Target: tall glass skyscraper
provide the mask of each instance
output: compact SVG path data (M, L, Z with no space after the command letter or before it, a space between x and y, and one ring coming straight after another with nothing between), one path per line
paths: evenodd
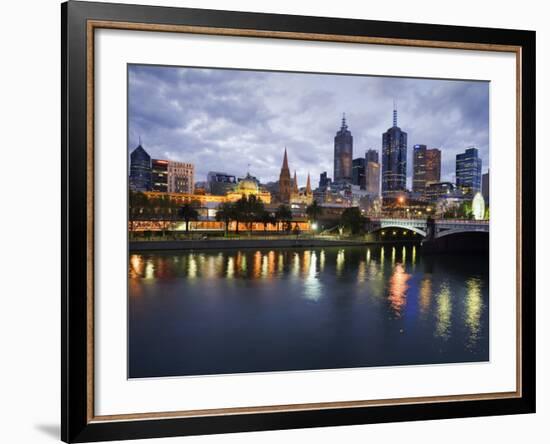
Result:
M382 136L382 193L383 197L389 197L406 190L407 154L407 133L401 130L397 125L397 109L393 110L393 126L386 131Z
M144 149L140 143L130 155L130 168L129 185L131 190L144 192L151 190L151 158L147 152Z
M344 113L342 120L342 124L334 139L334 175L333 179L335 183L344 183L342 182L351 183L352 181L352 167L353 145L353 138L350 131L349 132L346 122L345 115Z
M456 155L456 184L458 189L462 191L463 194L471 196L475 195L481 188L481 179L482 159L479 158L478 149L474 147L470 147L463 153Z

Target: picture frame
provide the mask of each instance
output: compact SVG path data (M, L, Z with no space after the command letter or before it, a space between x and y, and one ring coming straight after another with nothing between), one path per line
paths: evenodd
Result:
M69 1L61 5L62 39L62 127L62 276L62 312L61 439L66 442L82 442L300 428L529 413L535 413L535 127L535 32L527 31L315 17ZM516 272L516 390L507 392L395 398L378 400L354 400L165 412L136 412L129 414L95 415L95 327L94 293L98 278L94 273L95 226L94 211L98 173L94 168L95 112L95 58L94 33L100 29L112 29L142 33L145 38L151 32L269 39L357 44L445 50L464 50L514 54L516 62L516 204L516 232L511 234L516 246L515 268Z

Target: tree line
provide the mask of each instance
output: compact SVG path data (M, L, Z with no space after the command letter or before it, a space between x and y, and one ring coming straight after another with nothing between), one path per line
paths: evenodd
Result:
M239 225L244 225L251 231L253 223L262 223L265 231L271 226L275 226L278 232L282 225L282 230L288 232L292 231L292 212L289 206L284 204L279 205L274 211L267 210L262 202L256 195L243 196L235 202L224 202L217 207L216 220L224 223L225 234L228 233L232 222L234 222L234 233L239 234ZM130 191L129 200L129 219L133 228L133 222L140 218L153 217L166 222L181 220L185 221L186 230L188 234L190 223L199 219L200 202L194 201L181 205L167 195L152 198L141 192ZM337 224L348 233L354 235L360 234L364 229L367 220L356 206L344 210ZM323 208L314 200L306 209L306 213L310 222L315 223L323 216ZM297 231L297 225L293 228Z

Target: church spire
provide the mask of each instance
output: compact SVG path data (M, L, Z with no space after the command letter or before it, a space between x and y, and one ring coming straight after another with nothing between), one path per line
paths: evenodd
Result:
M310 195L312 191L311 189L310 176L309 171L308 173L307 180L306 189L305 191L306 195Z
M288 170L288 166L287 151L286 147L285 146L284 155L284 156L282 168L284 170Z
M298 194L299 192L297 178L296 170L294 171L293 188L293 192L294 194Z

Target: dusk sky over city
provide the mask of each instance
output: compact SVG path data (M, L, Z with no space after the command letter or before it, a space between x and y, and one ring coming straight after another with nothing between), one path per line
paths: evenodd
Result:
M340 127L343 111L353 138L353 157L363 157L367 149L381 150L382 135L392 124L393 101L397 103L399 128L408 133L407 152L407 187L411 186L413 144L424 144L431 148L440 148L442 152L441 180L454 181L456 155L470 146L476 146L483 161L482 172L486 172L489 165L489 82L455 81L340 75L290 73L129 65L129 98L129 152L138 145L140 136L143 147L152 157L193 163L195 167L195 181L204 181L208 171L221 171L241 177L248 171L264 183L278 180L285 146L287 147L291 173L297 171L300 186L304 186L307 173L311 173L312 185L316 188L320 172L326 171L333 177L334 136Z

